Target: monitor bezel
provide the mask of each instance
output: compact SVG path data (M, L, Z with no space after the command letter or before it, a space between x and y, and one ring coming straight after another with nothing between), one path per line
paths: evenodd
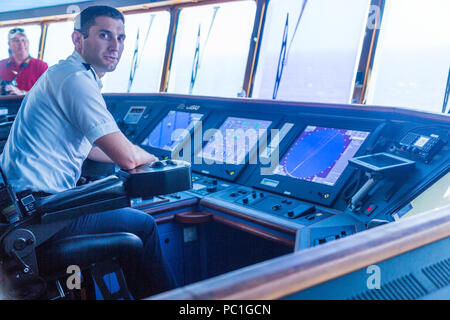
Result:
M192 166L192 170L206 175L230 181L235 181L239 176L244 168L251 165L249 159L254 157L258 151L259 145L259 140L258 138L257 146L246 155L243 164L217 163L207 164L203 158L197 156L209 142L209 139L202 142L201 149L200 147L195 149L192 156L193 161ZM256 117L246 113L244 114L237 112L227 112L218 116L208 123L208 126L203 126L204 133L210 129L219 129L222 124L230 117L251 119L254 120L270 121L272 122L268 128L268 141L270 134L270 130L276 128L283 117L279 116L274 117L266 114Z

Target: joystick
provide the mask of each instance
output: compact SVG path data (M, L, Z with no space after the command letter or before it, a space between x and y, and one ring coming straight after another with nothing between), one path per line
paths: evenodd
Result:
M153 168L159 168L164 166L164 163L161 161L156 161L152 163L149 165Z
M191 168L191 164L188 162L180 160L170 160L161 160L129 170L121 170L116 174L119 176L125 177L125 187L127 194L130 198L136 197L140 197L144 199L159 195L162 195L174 193L190 189L192 187Z

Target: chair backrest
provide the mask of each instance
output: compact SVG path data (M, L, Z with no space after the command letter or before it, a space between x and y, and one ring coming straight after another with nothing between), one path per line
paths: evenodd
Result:
M9 115L1 115L0 118L0 153L2 153L7 140L9 136L10 131L15 119L15 115L7 114Z

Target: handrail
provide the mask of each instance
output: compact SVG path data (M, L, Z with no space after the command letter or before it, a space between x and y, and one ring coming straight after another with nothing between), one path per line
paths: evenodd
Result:
M384 225L315 247L282 256L209 279L151 297L148 299L224 299L228 300L251 299L278 299L360 269L365 267L415 249L450 236L450 206L434 209L406 219Z

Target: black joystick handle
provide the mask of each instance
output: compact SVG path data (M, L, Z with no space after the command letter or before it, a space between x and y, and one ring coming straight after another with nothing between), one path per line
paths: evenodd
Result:
M155 168L160 168L165 166L163 162L159 161L156 161L152 163L151 162L150 167Z
M141 197L142 198L149 198L155 196L174 193L190 189L192 187L191 164L188 162L180 160L159 160L147 165L144 165L128 171L122 170L117 174L125 178L125 187L127 195L131 198Z

